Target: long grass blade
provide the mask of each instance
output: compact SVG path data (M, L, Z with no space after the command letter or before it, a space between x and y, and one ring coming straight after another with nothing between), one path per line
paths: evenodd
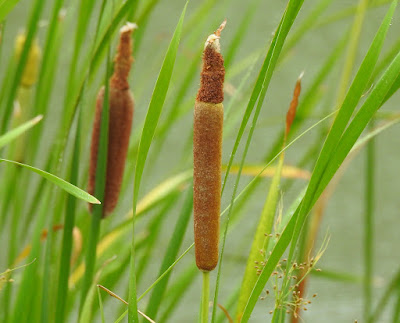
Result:
M137 202L139 193L139 189L148 153L162 109L169 86L182 31L183 22L187 6L187 3L184 8L173 36L169 46L155 86L146 117L138 150L138 154L136 164L134 185L133 206L133 218L135 218ZM138 322L137 307L135 263L134 238L132 238L132 242L131 269L129 283L129 310L128 319L129 323ZM132 228L134 233L134 225L135 221L133 220Z
M5 159L0 159L0 162L4 162L13 164L27 169L38 174L47 180L53 183L65 191L72 195L89 203L96 204L100 204L100 201L93 196L72 184L52 174L42 170L29 165Z
M40 115L27 122L16 128L9 131L5 134L1 136L0 137L0 148L4 147L5 146L23 134L28 130L37 124L42 120L43 117L44 116Z
M342 137L339 131L336 138L328 138L339 128L343 132L348 119L346 117L344 126L340 117L341 112L347 115L349 111L343 112L343 106L346 106L346 98L332 127L320 156L319 160L329 157L325 164L328 164L323 173L318 175L318 161L315 168L305 196L302 202L289 222L276 245L261 274L253 290L246 307L242 320L243 322L247 322L262 290L280 258L293 238L294 242L297 240L304 218L325 188L361 133L365 128L373 113L378 110L387 93L394 82L400 70L400 55L398 55L384 74ZM365 66L366 61L376 62L378 56L387 30L390 24L391 18L397 5L397 1L393 1L391 6L365 59L358 73L370 75L371 71L371 66ZM361 94L365 86L366 79L358 80L357 75L347 96L348 97L359 88ZM317 183L313 183L316 187L312 195L309 192L315 175L318 179ZM334 147L330 146L326 147L329 139L334 142L341 141ZM353 111L357 102L355 102L347 108ZM325 152L333 149L332 155Z

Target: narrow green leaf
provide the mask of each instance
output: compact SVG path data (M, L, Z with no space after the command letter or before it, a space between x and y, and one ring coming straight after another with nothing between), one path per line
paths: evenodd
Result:
M105 323L105 320L104 311L102 299L100 291L100 289L97 285L97 291L99 303L100 312L101 316L102 323Z
M397 1L393 1L391 6L366 56L339 112L332 127L318 160L305 196L303 200L290 220L273 250L254 288L246 306L242 321L247 322L262 291L272 272L292 239L296 241L305 218L311 208L327 185L365 127L375 111L380 107L382 102L390 88L393 84L400 70L400 53L396 58L375 87L361 109L352 122L341 139L341 135L363 91L375 64L397 3ZM318 171L322 161L325 161L323 168L319 173ZM295 243L293 243L291 253L293 255ZM315 189L311 190L314 185Z
M1 136L0 137L0 148L4 147L6 145L23 134L25 132L42 120L43 117L44 116L40 115L36 117L16 128L9 131L5 134Z
M0 158L0 162L5 162L14 164L25 168L29 170L38 174L49 181L53 183L65 191L74 196L89 203L96 204L100 204L100 201L88 193L64 180L52 174L32 166L14 161L4 159Z
M231 154L228 165L222 188L222 193L227 182L227 178L240 141L255 104L258 98L258 103L253 118L250 130L242 157L231 200L231 206L228 215L228 220L226 225L222 244L220 260L218 266L218 271L215 292L212 316L212 322L215 322L217 307L219 287L224 249L225 245L226 237L229 225L229 216L232 211L232 207L236 196L236 192L240 179L242 170L252 138L257 121L274 71L287 36L303 4L304 0L290 0L278 28L267 54L266 58L262 67L248 105Z
M314 194L325 171L326 166L330 161L341 137L361 97L365 90L379 56L397 4L397 1L393 1L360 67L337 115L319 156L310 181L302 206L299 219L294 236L297 241L304 219L310 209L310 205L314 197ZM289 258L294 254L295 243L293 243L290 251Z
M187 6L186 3L169 46L162 66L155 86L146 117L138 150L135 173L133 201L133 218L135 218L136 208L141 180L143 173L146 160L162 109L169 86L181 36L184 18ZM129 323L138 322L137 307L136 279L135 268L134 237L132 240L131 271L129 282L129 310L128 319ZM134 225L135 221L133 219L133 231L134 233Z
M62 246L59 269L58 282L57 298L55 316L55 321L61 323L65 321L65 309L68 298L68 280L70 273L71 256L73 241L73 229L75 224L76 208L76 200L69 196L67 199L62 242ZM81 109L78 112L77 128L75 136L74 146L70 178L72 184L76 185L78 181L79 175L80 147L80 143L81 137L80 133L81 123Z
M3 118L1 122L0 132L5 132L9 123L12 114L11 112L14 106L14 102L21 79L23 75L24 69L28 60L29 52L38 28L38 24L43 9L46 2L45 0L35 0L33 4L31 14L28 23L26 27L26 36L23 48L17 63L15 67L15 72L12 76L10 81L9 81L11 85L9 89L8 98L4 101L5 106L2 106L3 110Z
M163 260L158 276L161 276L175 260L177 256L183 240L190 218L192 212L193 204L193 191L191 188L187 191L187 195L179 217L176 224L168 246L165 254ZM170 273L162 280L161 280L159 284L155 286L150 298L147 308L145 312L148 316L156 320L158 310L161 304L162 299L169 281Z
M279 197L281 176L284 159L284 153L278 161L278 165L270 185L268 194L256 230L247 261L246 267L242 282L237 308L236 317L240 318L242 315L248 299L257 280L258 276L257 272L254 267L266 260L265 259L269 241L268 235L272 233L273 225L277 206Z
M0 1L0 24L4 19L20 0L4 0Z

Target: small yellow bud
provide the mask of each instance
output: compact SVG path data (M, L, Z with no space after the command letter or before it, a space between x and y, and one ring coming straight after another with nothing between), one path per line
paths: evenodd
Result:
M31 87L33 85L37 82L39 66L41 55L41 50L38 43L36 39L32 43L31 47L29 51L28 57L24 71L21 80L21 86L27 87ZM24 33L21 33L17 35L15 42L15 56L17 60L18 60L22 52L25 43L26 37Z

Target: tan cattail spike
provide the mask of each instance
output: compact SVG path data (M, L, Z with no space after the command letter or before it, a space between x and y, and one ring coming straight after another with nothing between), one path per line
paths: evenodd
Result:
M109 97L109 121L108 142L107 163L105 193L103 203L103 217L111 213L117 205L125 166L125 162L128 150L134 109L134 104L133 97L129 89L128 77L133 60L132 55L132 44L131 33L136 28L136 24L128 23L120 29L120 40L114 62L114 72L110 80ZM89 181L88 190L90 194L94 194L95 185L98 148L100 132L101 114L104 97L104 86L100 91L97 98L94 126L93 128L89 174Z
M196 99L194 111L193 155L194 161L194 193L193 197L194 209L194 230L196 261L197 267L203 271L209 271L214 269L218 262L219 228L221 188L221 163L223 119L223 103L224 95L223 90L225 73L223 57L220 53L219 36L226 23L225 20L216 32L208 37L203 54L203 67L201 73L201 85Z

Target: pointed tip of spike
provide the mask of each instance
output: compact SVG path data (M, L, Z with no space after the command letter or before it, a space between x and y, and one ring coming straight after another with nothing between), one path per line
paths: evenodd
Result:
M130 32L138 28L138 25L136 23L128 22L123 26L121 27L120 31L121 33Z
M208 46L212 47L216 52L220 52L220 45L219 41L222 30L225 28L227 22L226 18L221 24L217 30L212 34L208 37L205 43L205 48Z
M221 24L218 29L214 32L215 36L220 37L220 35L222 31L225 28L227 21L226 17L225 19Z
M300 74L298 78L298 81L301 81L305 73L305 70L303 70Z

